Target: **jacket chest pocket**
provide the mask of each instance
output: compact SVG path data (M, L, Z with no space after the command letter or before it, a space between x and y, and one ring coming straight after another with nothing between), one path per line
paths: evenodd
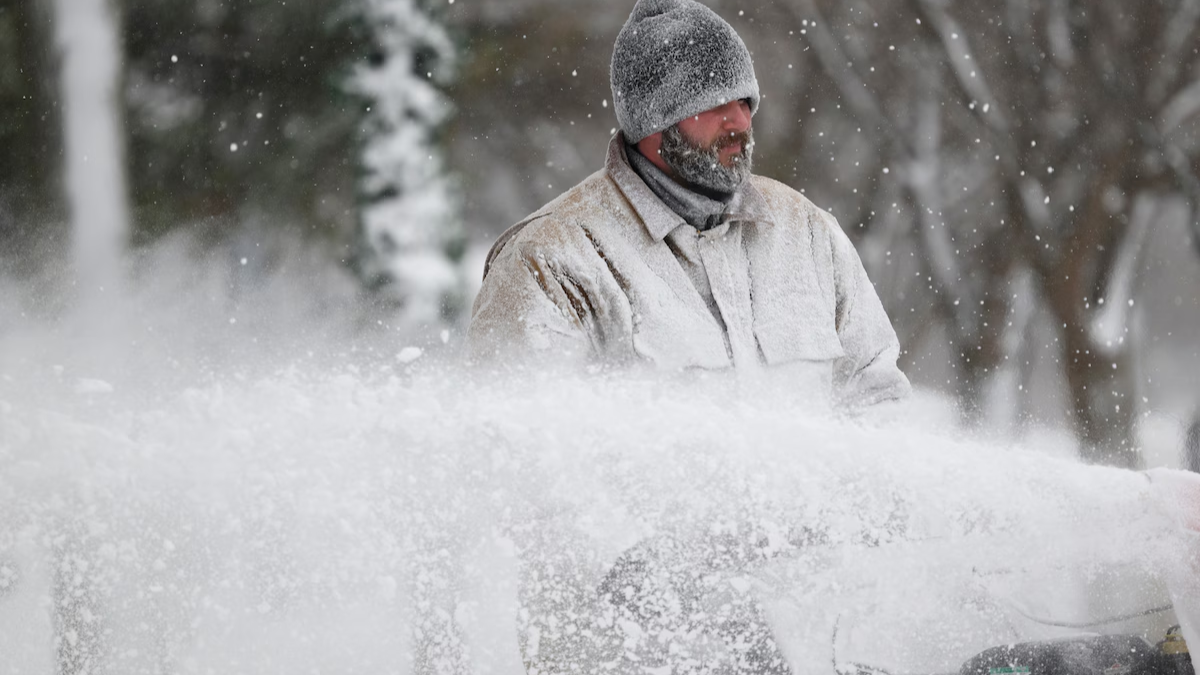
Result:
M797 361L830 362L846 355L836 331L834 313L816 296L791 296L777 299L772 305L771 311L763 312L764 316L755 316L754 333L767 365L778 365Z

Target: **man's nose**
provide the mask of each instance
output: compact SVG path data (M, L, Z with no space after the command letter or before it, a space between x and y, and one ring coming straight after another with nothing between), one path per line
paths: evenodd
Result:
M746 131L751 125L750 105L744 99L727 103L722 111L722 128L727 131L738 132Z

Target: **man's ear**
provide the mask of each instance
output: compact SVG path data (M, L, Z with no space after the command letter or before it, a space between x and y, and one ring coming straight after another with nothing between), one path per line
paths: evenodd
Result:
M644 156L652 161L659 156L659 152L662 145L662 131L658 131L643 139L636 144L638 151Z
M674 177L674 171L667 165L660 152L662 145L662 132L659 131L639 141L636 146L638 151L659 169L668 175Z

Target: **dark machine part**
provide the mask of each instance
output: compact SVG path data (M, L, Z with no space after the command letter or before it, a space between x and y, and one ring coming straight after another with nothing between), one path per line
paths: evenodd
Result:
M1182 634L1181 627L1177 625L1169 629L1164 639L1157 646L1164 665L1163 674L1168 675L1195 675L1195 671L1186 642Z
M1140 637L1127 635L1087 636L1048 641L1032 642L996 647L985 651L966 662L960 671L960 675L1195 675L1186 646L1178 627L1174 627L1157 646L1152 646Z

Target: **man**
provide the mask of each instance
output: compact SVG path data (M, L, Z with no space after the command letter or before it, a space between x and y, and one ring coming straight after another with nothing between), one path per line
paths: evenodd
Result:
M613 99L621 131L611 141L605 168L505 232L492 249L468 334L470 358L483 362L544 364L554 361L620 366L646 364L665 370L703 369L775 374L793 388L818 389L858 406L906 396L909 382L896 366L899 349L895 333L851 243L831 216L785 185L751 174L753 148L752 119L761 100L750 54L734 30L715 13L692 0L639 0L616 41L611 68ZM522 651L530 672L643 672L670 665L673 672L788 673L752 591L728 580L731 575L752 574L755 561L768 555L755 542L771 540L748 533L733 541L702 534L698 540L661 533L629 549L603 572L581 564L574 552L539 527L533 541L523 543Z
M815 382L851 404L867 404L906 396L910 386L896 365L899 349L893 329L851 243L831 216L782 183L750 174L754 147L751 122L761 99L749 51L734 30L711 10L691 0L639 0L615 44L610 79L620 130L610 144L605 168L508 230L492 248L468 333L468 350L475 361L561 361L604 364L649 364L662 369L796 369L818 374Z

